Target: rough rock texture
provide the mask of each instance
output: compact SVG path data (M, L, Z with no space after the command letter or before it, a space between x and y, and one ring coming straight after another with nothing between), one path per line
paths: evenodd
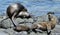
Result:
M15 18L15 23L16 25L21 24L28 24L28 26L30 22L30 24L34 22L32 18L28 19L23 19L17 18L16 20ZM13 24L10 19L6 19L8 20L5 20L1 23L2 27L7 28L13 27Z
M48 21L48 15L41 15L43 16L38 16L37 19L38 22L47 21Z
M1 23L0 24L2 24L2 27L4 28L1 28L0 31L0 35L28 35L27 32L25 31L17 32L13 30L13 26L14 27L10 19L6 19L8 20L5 20ZM40 16L36 18L32 18L26 19L25 18L23 19L19 18L15 19L15 23L18 25L19 24L24 24L30 27L31 27L32 23L35 22L44 21L48 21L47 16L43 16L45 15L41 16ZM53 30L52 31L52 35L60 35L59 33L60 33L59 29L60 31L60 26L59 28L60 25L56 25L55 29ZM31 32L29 35L47 35L46 32L41 33L37 32L38 33ZM2 29L5 28L6 28L8 29ZM1 20L2 20L1 18L0 22ZM35 21L34 22L34 20L35 20Z

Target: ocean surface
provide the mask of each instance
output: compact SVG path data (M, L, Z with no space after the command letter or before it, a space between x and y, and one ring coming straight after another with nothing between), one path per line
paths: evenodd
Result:
M60 0L0 0L0 15L4 15L6 12L7 7L11 4L14 3L20 3L26 7L29 13L33 13L31 14L38 16L48 13L46 12L55 12L55 13L58 17L60 14Z

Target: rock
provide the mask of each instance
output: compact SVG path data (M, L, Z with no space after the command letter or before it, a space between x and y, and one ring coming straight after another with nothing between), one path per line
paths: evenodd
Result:
M48 15L41 15L43 16L38 16L37 18L37 22L48 21Z
M15 31L11 28L7 29L3 32L9 33L7 34L11 35L27 35L27 32L25 31L17 32Z
M10 35L6 32L3 32L7 29L4 29L0 28L0 35Z
M32 24L34 22L32 18L28 19L24 19L18 18L14 20L15 25L22 24L28 23L27 24L29 23ZM5 28L9 28L14 27L14 26L10 19L6 19L8 20L4 20L1 24L2 27Z
M28 23L32 22L30 23L34 22L32 18L26 19L22 19L18 18L15 20L18 24L22 22L25 23L23 22Z
M17 32L13 30L14 25L13 24L10 19L6 19L8 20L4 20L1 24L3 25L1 26L8 29L0 29L0 35L42 35L46 35L46 33L42 34L44 33L37 33L31 32L30 34L26 34L28 33L25 31ZM36 18L35 17L33 18L26 19L25 17L24 19L18 18L14 20L16 21L14 21L16 25L20 24L24 24L31 28L32 23L34 22L35 23L44 21L48 21L48 16L46 15L42 15L44 16L40 16ZM56 26L55 32L54 30L53 29L53 33L56 32L57 34L57 32L60 33L58 31L60 28L57 28L60 26ZM35 22L33 21L36 20ZM54 35L55 34L53 34L53 35Z
M35 21L33 20L37 20L35 22L47 21L49 20L47 18L49 17L46 15L42 15L44 16L40 16L36 18L35 17L33 18L28 18L30 19L23 18L25 19L18 18L14 20L15 25L27 23L25 24L29 25L31 24ZM8 20L4 20L1 24L2 24L2 27L7 28L14 27L13 24L10 19L6 19ZM32 15L32 17L33 17L33 16Z
M17 35L28 35L26 31L23 31L16 34Z
M32 32L28 35L37 35L37 33Z
M10 19L6 19L8 20L4 20L1 24L2 27L5 28L9 28L13 26L13 25Z
M0 35L10 35L8 33L0 32Z

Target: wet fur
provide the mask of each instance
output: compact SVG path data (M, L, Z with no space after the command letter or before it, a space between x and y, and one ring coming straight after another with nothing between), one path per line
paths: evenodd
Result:
M17 17L19 13L25 11L23 12L27 12L27 10L23 5L19 3L14 3L16 4L12 4L7 7L7 12L6 10L7 17L8 18L4 19L0 22L2 23L2 21L3 21L9 18L12 22L15 27L16 27L16 26L13 21L15 19L19 17ZM20 15L20 17L21 17L21 16Z
M14 28L14 30L18 32L25 31L29 34L30 34L29 30L30 32L30 28L28 26L24 25L20 25Z
M34 23L33 25L33 29L36 31L35 29L39 29L43 31L47 31L47 32L47 35L50 35L52 29L53 30L54 29L57 22L57 18L52 16L52 18L50 14L50 16L51 17L50 20L52 21L42 22ZM50 32L48 32L49 31L50 29Z

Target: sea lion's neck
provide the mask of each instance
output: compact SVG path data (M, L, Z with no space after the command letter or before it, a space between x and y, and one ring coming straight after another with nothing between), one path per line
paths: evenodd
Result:
M48 20L51 21L51 17L52 16L48 15Z

